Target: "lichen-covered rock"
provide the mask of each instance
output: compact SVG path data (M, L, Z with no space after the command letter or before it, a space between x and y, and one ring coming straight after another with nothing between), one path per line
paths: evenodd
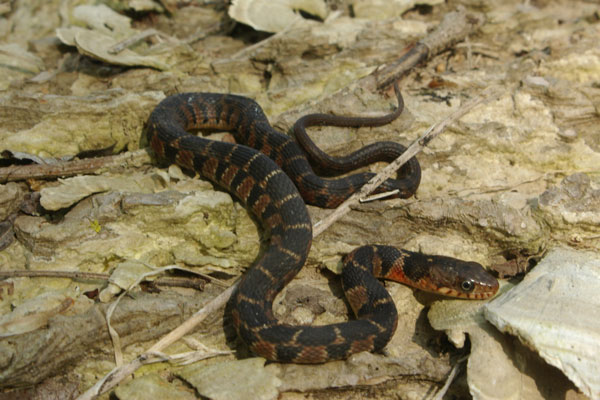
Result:
M0 186L0 221L4 221L10 215L15 213L19 208L26 192L25 187L22 185L14 182L10 182Z
M69 96L38 93L11 92L0 97L0 149L28 153L43 157L73 156L83 151L94 150L112 147L116 153L126 148L132 150L139 148L139 140L143 125L153 105L157 104L165 96L155 92L138 93L126 92L120 88L84 96Z
M226 361L209 365L190 365L180 370L176 373L187 382L194 386L199 393L208 398L218 400L241 399L250 398L260 400L269 400L276 399L279 393L278 388L282 383L272 368L265 368L265 359L259 358L250 358L244 360Z
M560 234L565 235L567 240L578 240L573 234L577 232L582 236L592 235L600 233L600 188L584 173L577 173L565 177L559 185L551 187L538 197L538 206L543 216L552 226L553 234Z
M193 389L183 385L175 385L167 379L163 378L157 373L151 373L138 377L116 388L115 393L119 400L142 400L150 398L157 399L184 400L196 400L197 398Z
M42 203L47 204L69 204L75 199L87 197L91 193L109 191L85 198L68 211L59 223L52 223L41 217L22 215L15 220L16 235L35 257L31 261L40 268L53 268L59 265L80 269L103 260L124 259L141 260L159 265L185 260L187 264L218 268L240 267L251 263L255 253L249 252L238 252L238 231L257 239L256 228L246 213L239 213L230 196L223 192L207 189L207 183L193 179L178 180L174 187L178 187L181 191L163 190L164 181L153 174L133 175L129 176L111 177L78 177L67 179L58 186L43 190ZM239 242L242 249L247 249L247 239Z

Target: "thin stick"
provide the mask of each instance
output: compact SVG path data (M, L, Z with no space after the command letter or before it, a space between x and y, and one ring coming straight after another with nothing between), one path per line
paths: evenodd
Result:
M110 278L110 274L73 271L30 270L13 270L11 271L0 271L0 278L23 277L38 277L65 278L75 280L93 280L106 281ZM188 278L160 277L150 282L159 286L180 287L193 288L201 290L204 288L206 280L196 278L192 279ZM225 282L194 272L196 274L204 277L208 280L221 286L225 286Z
M111 47L108 51L109 54L117 54L121 52L125 49L144 40L148 37L155 35L167 37L164 33L160 32L155 29L148 29L141 32L131 36L128 38L118 43ZM169 39L173 40L172 38Z
M484 23L484 15L465 11L464 7L458 7L457 10L446 14L438 26L424 38L411 47L406 53L388 65L374 72L376 79L376 88L381 89L387 87L411 70L418 64L450 48L458 42L466 39L468 35L478 29Z
M468 357L464 357L455 364L447 378L445 383L443 387L437 392L435 396L432 400L442 400L444 396L447 392L451 384L454 380L457 374L462 366L464 362Z
M100 169L122 168L129 166L133 166L152 162L146 149L142 149L113 156L108 156L61 162L53 164L19 165L0 168L0 183L30 179L45 179L49 178L73 176L79 174L96 173Z

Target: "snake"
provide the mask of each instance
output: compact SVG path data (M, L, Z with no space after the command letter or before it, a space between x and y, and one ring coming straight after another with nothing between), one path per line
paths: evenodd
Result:
M382 159L387 161L406 150L403 146L388 142L359 150L349 157L330 157L316 148L310 138L298 141L308 150L308 155L293 138L273 128L259 104L251 98L231 94L190 92L175 94L164 99L152 110L146 125L147 139L160 165L177 164L185 170L196 173L233 195L252 213L264 230L270 234L265 250L244 274L232 298L232 322L236 332L252 353L272 361L314 364L343 359L362 351L379 352L388 343L396 329L398 316L393 300L378 278L396 280L418 289L460 298L483 299L493 296L498 288L498 281L479 264L442 256L434 256L383 245L368 245L357 248L343 258L342 287L356 318L345 322L319 326L285 324L276 318L272 309L275 297L298 273L305 264L312 242L312 223L306 204L329 208L336 207L371 178L374 173L362 172L340 177L323 177L316 174L310 163L325 161L324 165L338 173ZM293 129L298 132L315 125L374 126L389 123L403 111L402 97L396 85L398 105L393 112L381 117L352 117L314 114L301 118ZM421 174L418 161L413 157L401 170L398 178L385 181L379 191L397 189L396 196L407 198L414 194L420 182ZM196 130L232 132L236 143L213 140L189 133Z

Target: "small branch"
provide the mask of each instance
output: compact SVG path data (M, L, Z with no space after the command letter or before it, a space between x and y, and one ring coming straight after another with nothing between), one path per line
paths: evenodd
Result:
M418 42L403 55L395 61L383 68L374 72L377 89L381 89L390 85L416 66L418 64L452 47L458 42L463 40L481 26L485 20L482 14L467 13L463 7L459 7L457 11L446 14L440 24L429 34L425 38Z
M108 51L109 54L117 54L121 52L125 49L134 45L151 36L158 35L156 36L168 37L167 35L154 29L147 29L128 38L112 46ZM175 41L174 39L169 37L169 40Z
M12 271L0 271L0 278L23 277L38 277L65 278L75 280L93 280L106 281L110 278L110 274L84 272L70 271L49 271L39 270L35 271L23 270L19 271L16 270ZM184 287L202 290L204 288L205 280L201 279L180 278L168 277L162 277L152 281L154 283L159 286L176 287Z
M99 169L113 169L139 165L152 162L148 153L145 149L138 150L118 155L83 159L70 161L60 162L53 164L41 164L18 166L20 165L0 168L0 183L30 179L43 179L72 176L79 174L97 173Z
M454 366L449 374L443 387L437 392L432 400L442 400L447 392L451 384L454 380L461 367L468 357L464 357L457 362Z

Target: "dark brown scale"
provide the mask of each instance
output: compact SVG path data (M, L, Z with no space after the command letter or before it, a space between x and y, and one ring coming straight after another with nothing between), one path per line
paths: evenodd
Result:
M243 145L217 142L190 135L185 131L192 129L226 130L233 132L237 140L252 143L274 159L288 172L301 174L294 181L308 197L325 206L334 204L326 198L345 199L363 180L350 178L319 181L293 141L272 129L259 106L253 100L233 95L190 93L170 97L162 101L151 114L147 125L149 141L160 161L170 163L175 162L187 169L196 171L234 195L251 211L271 234L268 248L244 276L234 297L233 323L239 335L254 353L271 360L302 363L317 363L343 358L360 351L375 351L384 347L395 330L397 315L393 302L383 287L368 271L389 276L413 275L407 262L413 257L406 252L384 250L388 248L373 246L359 249L347 256L343 280L349 302L361 319L327 326L292 326L279 323L273 316L272 305L275 296L298 272L304 264L312 241L311 221L305 205L295 185L273 160L258 151ZM414 258L427 257L427 268L434 268L434 274L444 275L434 257L419 255ZM464 268L453 268L454 272L470 274L474 268L470 263ZM464 278L476 283L478 275L473 278ZM432 286L442 280L433 280ZM486 295L493 294L493 287ZM451 280L457 280L454 273Z

